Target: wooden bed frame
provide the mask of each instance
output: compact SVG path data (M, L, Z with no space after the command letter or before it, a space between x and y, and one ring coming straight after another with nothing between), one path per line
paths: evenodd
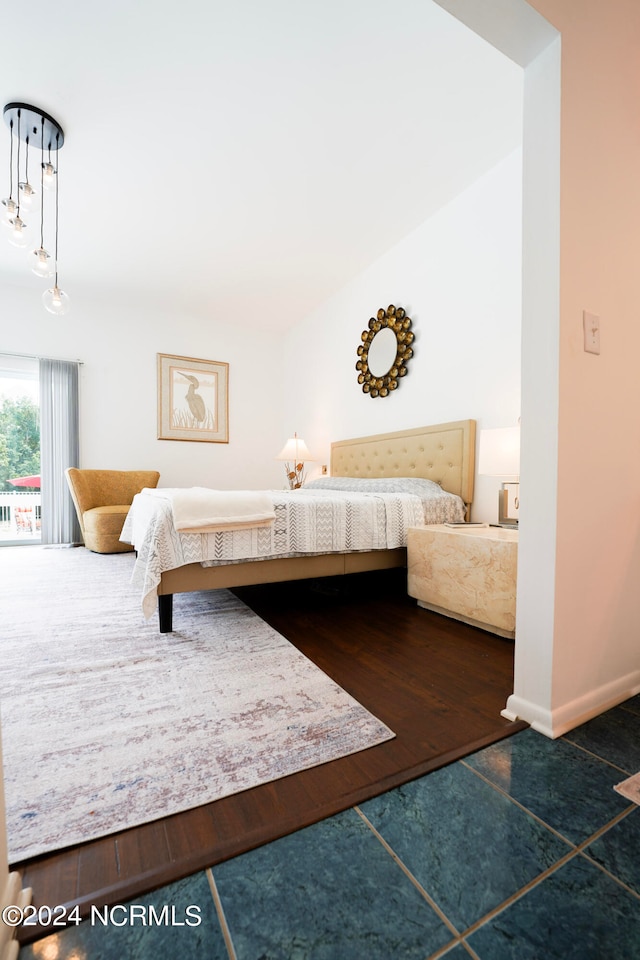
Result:
M341 477L375 478L388 477L419 477L436 481L445 491L459 495L466 504L468 517L473 494L475 455L475 420L464 420L335 442L331 447L331 475ZM332 576L406 566L406 548L366 552L336 553L276 559L257 560L206 567L197 562L163 572L158 589L159 624L161 633L172 632L173 595L179 593L300 579Z

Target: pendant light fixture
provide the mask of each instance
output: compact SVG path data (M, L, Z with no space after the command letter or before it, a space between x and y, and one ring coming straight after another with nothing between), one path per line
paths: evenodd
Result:
M18 211L18 205L17 201L13 196L13 148L14 144L13 127L13 118L9 120L10 134L10 159L9 163L10 185L10 189L9 196L2 199L1 203L4 208L2 212L2 223L8 230L11 224L11 220L15 217Z
M9 240L17 246L25 246L27 242L26 225L21 216L22 207L27 207L36 196L36 192L29 180L29 148L37 145L41 152L40 175L40 229L39 246L29 252L28 261L31 271L41 278L55 277L53 287L45 291L42 298L45 309L56 315L62 315L68 312L70 304L68 295L61 290L58 283L58 236L59 214L58 194L59 168L58 153L64 142L64 133L59 123L42 109L24 103L13 102L4 106L4 117L11 134L10 157L10 196L2 201L4 221L9 230ZM55 191L55 244L53 257L44 247L45 206L43 194L49 185ZM24 176L20 176L20 146L22 141L26 143ZM14 152L16 153L15 178L14 173ZM52 150L57 160L52 163ZM14 151L14 138L17 146ZM14 183L17 187L14 195Z
M28 179L29 171L29 135L27 134L25 138L26 147L25 170L25 179L18 183L20 207L27 211L30 210L36 196L36 192L33 188Z
M44 162L43 160L40 165L40 246L29 253L28 258L28 264L35 275L41 278L48 278L54 275L55 266L53 259L44 246ZM40 149L44 154L44 133L45 121L42 117L41 124Z
M26 232L27 225L20 216L19 172L20 166L20 146L22 137L21 120L21 114L19 110L16 116L17 122L17 148L16 173L17 197L13 203L13 171L11 170L10 181L11 179L10 192L10 197L6 208L11 209L11 214L8 218L6 224L9 231L8 236L9 242L18 247L22 247L26 246L28 239ZM14 127L12 124L11 129L13 135Z

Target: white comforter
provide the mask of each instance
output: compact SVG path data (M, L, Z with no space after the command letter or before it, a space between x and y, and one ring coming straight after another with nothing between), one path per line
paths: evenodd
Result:
M135 497L124 525L120 540L134 545L138 554L131 582L142 591L142 605L145 616L151 616L156 606L157 587L163 571L196 562L208 565L314 554L389 549L405 546L407 527L464 518L464 506L459 498L440 492L437 505L440 512L436 520L420 496L406 493L358 493L319 489L270 492L276 519L268 525L212 532L178 532L174 525L171 504L168 499L140 494Z
M271 496L267 491L241 490L219 490L200 487L189 488L143 488L142 495L165 499L170 502L175 529L182 532L214 532L218 529L224 529L265 524L275 521L275 513Z

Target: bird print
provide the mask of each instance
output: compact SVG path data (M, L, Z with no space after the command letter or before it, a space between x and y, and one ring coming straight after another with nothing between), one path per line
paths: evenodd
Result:
M206 412L205 403L201 395L196 392L199 387L199 381L195 376L187 374L183 374L184 378L189 381L189 386L186 395L186 400L194 419L200 423L205 420Z

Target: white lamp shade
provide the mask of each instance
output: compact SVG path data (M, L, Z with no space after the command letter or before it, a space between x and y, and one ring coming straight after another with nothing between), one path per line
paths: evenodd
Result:
M480 431L478 473L482 475L519 478L520 472L520 427L512 427L485 429Z
M278 460L286 461L294 463L299 463L307 461L313 461L314 459L311 455L304 441L295 434L294 437L288 439L286 444L276 458Z

